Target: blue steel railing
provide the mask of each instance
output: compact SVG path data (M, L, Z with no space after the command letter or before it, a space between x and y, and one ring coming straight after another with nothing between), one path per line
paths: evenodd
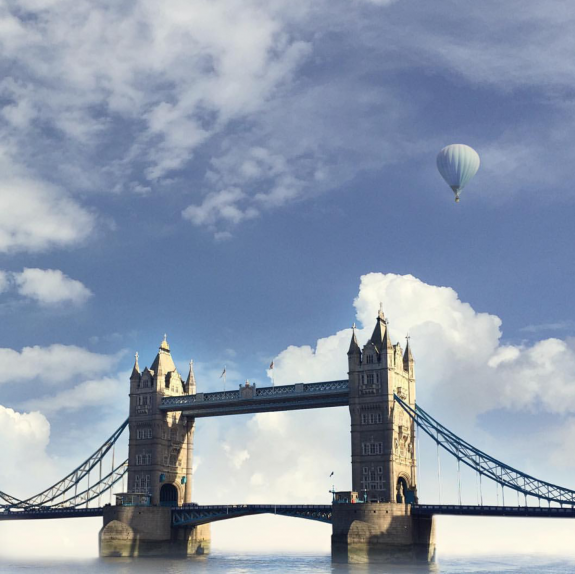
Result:
M238 401L255 401L264 399L275 398L326 395L348 391L349 387L349 380L343 380L313 383L304 383L269 387L253 388L254 393L249 396L243 396L239 390L235 391L226 391L207 393L201 393L176 397L164 397L161 402L160 409L165 410L176 407L184 408L190 406L198 406L203 403L218 403Z

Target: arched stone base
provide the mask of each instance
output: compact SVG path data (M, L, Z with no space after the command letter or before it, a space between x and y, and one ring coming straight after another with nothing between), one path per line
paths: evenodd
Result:
M402 562L432 562L435 558L435 537L433 519L429 517L412 516L410 505L390 503L339 504L333 504L332 557L335 562L387 562L391 563Z
M185 556L209 553L211 540L209 524L196 527L171 528L171 509L159 507L133 507L111 506L104 508L104 524L99 536L101 557L171 556Z

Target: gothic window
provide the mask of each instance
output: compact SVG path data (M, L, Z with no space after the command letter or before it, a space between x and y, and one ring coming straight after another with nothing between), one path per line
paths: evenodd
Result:
M152 428L148 428L147 431L147 438L152 438Z
M362 413L361 418L361 423L363 424L367 424L368 420L368 414L366 413Z
M368 375L367 373L367 384L369 385L373 385L374 381L374 375L373 373L369 373Z
M373 356L372 354L368 354L366 358L366 363L369 364L373 364Z
M369 469L367 468L369 467L365 466L363 468L363 473L364 475L368 474Z
M383 454L383 442L362 442L362 455L374 455Z

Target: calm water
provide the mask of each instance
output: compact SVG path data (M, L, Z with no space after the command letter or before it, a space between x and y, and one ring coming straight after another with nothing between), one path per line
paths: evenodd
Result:
M53 572L69 574L105 574L160 573L170 574L197 573L214 574L219 573L240 574L253 572L258 573L302 572L314 574L328 573L333 574L396 574L492 574L510 573L533 574L575 574L575 561L545 557L527 557L523 556L444 558L437 564L427 567L371 565L333 565L329 555L270 555L214 553L210 557L181 560L139 559L97 559L35 562L31 561L11 561L0 558L0 573L26 573Z

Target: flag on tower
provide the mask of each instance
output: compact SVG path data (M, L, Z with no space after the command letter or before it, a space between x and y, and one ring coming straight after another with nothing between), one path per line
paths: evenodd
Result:
M226 366L224 366L222 373L219 378L223 378L224 392L226 389Z

